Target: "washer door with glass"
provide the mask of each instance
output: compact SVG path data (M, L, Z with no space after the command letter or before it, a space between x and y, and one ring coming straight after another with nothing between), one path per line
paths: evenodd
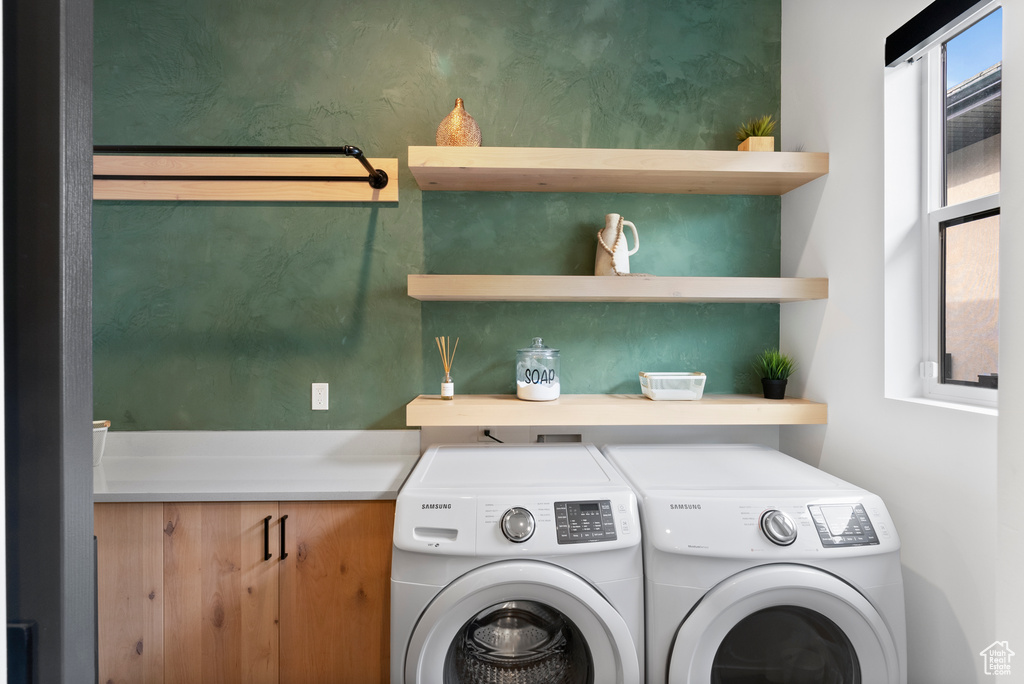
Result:
M807 566L780 564L757 567L740 573L714 587L687 616L677 632L669 658L669 684L762 684L783 682L797 684L900 684L900 666L895 642L883 618L863 595L833 575Z
M408 684L465 684L482 682L526 684L640 684L640 662L631 632L621 615L590 583L562 568L542 562L510 561L484 566L465 574L444 588L425 610L412 633L405 659L404 681Z

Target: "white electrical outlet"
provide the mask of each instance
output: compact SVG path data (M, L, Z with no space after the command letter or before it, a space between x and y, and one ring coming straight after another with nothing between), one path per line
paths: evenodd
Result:
M312 410L328 410L329 406L329 383L312 383Z

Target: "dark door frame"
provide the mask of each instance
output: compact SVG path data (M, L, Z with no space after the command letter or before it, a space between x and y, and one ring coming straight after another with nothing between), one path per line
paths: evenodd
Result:
M92 391L91 327L92 77L93 0L3 0L4 141L4 305L7 589L8 619L35 622L32 681L42 684L93 681L95 674L95 581L93 571L93 501L91 449Z

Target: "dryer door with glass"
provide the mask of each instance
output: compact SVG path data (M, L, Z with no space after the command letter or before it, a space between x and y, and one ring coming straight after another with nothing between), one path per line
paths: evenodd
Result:
M467 684L471 682L513 682L527 684L591 684L595 682L641 684L640 657L626 621L593 585L565 569L544 562L508 561L482 566L456 579L442 590L422 614L413 632L406 650L404 680L408 684Z
M811 567L777 563L746 570L717 585L704 596L679 627L669 658L669 684L746 684L752 682L776 682L826 684L902 684L896 642L883 618L863 595L837 577Z

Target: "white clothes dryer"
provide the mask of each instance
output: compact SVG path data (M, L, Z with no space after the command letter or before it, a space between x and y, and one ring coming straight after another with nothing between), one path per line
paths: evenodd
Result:
M891 518L880 498L775 450L753 445L639 445L603 447L603 451L635 488L641 513L646 581L646 670L650 684L906 684L906 650L904 599L898 537Z
M393 684L531 683L544 684L640 684L643 680L643 575L640 524L635 494L595 446L579 444L434 446L423 454L397 497L391 581L391 680Z

